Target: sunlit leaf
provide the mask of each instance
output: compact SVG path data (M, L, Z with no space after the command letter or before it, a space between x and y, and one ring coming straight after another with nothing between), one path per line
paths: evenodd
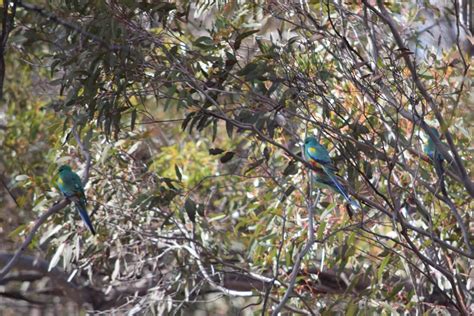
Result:
M64 248L66 245L65 243L61 243L58 247L51 260L50 261L48 268L48 271L51 271L58 263L63 253Z

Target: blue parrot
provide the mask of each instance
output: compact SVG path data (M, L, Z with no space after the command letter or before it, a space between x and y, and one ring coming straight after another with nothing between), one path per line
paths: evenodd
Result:
M348 203L355 208L360 208L360 206L357 202L350 198L348 193L344 186L338 181L338 177L335 172L337 171L333 165L327 149L323 146L313 137L306 137L304 144L304 151L306 160L316 169L314 177L315 182L323 187L329 187L334 191L341 194ZM351 213L349 210L349 214L351 217Z
M59 176L57 182L59 189L66 198L75 197L74 202L76 208L79 214L86 226L94 236L96 234L86 209L87 200L86 199L82 183L80 177L73 171L69 165L61 165L58 170Z
M426 144L423 149L424 153L428 156L433 163L435 170L440 182L441 188L445 194L444 177L445 173L443 165L444 160L444 156L438 150L432 138L428 134L428 140ZM440 136L437 130L433 127L429 127L431 131L439 141Z

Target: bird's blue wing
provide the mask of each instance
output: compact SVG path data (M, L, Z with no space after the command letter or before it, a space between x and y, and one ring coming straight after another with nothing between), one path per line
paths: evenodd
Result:
M325 173L328 177L332 183L332 187L343 196L346 201L354 207L359 208L361 208L360 207L357 202L350 198L348 193L344 186L338 181L336 176L333 172L332 170L327 168L323 165L323 169Z
M308 145L306 148L306 153L309 159L311 159L321 164L331 164L331 159L327 151L323 146L319 145L320 146L314 145Z
M61 192L65 197L69 197L74 196L74 192L70 187L67 182L67 179L65 179L61 176L58 177L57 183L58 187Z
M325 176L319 176L314 179L318 182L329 186L339 193L353 206L357 208L361 208L360 207L357 202L356 202L349 197L349 195L344 187L337 179L335 173L337 169L332 165L331 159L328 152L325 147L319 144L314 145L307 145L305 149L306 154L309 160L313 160L320 164L324 172Z

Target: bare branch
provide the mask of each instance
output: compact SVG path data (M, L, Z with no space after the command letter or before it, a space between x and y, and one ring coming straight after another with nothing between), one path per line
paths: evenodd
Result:
M84 287L77 285L73 282L68 282L68 275L58 268L57 267L49 270L49 263L46 261L35 257L19 254L18 252L13 255L9 253L0 253L0 264L15 262L16 266L15 267L20 270L35 271L44 276L49 277L53 284L62 290L68 298L74 301L80 305L87 303L94 305L98 292L88 287Z
M409 54L402 54L403 58L411 74L413 80L418 89L433 111L444 133L450 149L454 156L455 165L466 189L467 189L471 196L474 196L474 185L470 179L453 141L452 137L448 130L437 104L430 95L421 81L417 73L416 67L413 63ZM363 0L363 3L385 22L389 27L400 50L405 50L407 49L404 44L395 21L391 18L382 1L378 0L377 1L380 11L375 9L367 0ZM451 160L451 156L445 149L438 138L433 133L427 124L420 120L420 127L431 137L437 148L443 155L446 159Z
M0 37L0 101L3 97L3 87L5 76L5 55L8 38L11 31L13 27L18 1L14 0L11 3L10 0L4 0L3 3L2 31Z
M50 208L43 214L38 218L22 244L15 254L2 269L0 272L0 282L15 265L24 251L25 251L35 235L40 226L51 216L66 207L70 202L68 199L63 199L62 201L56 204Z
M84 187L87 183L89 178L89 173L91 165L91 156L89 150L85 146L81 140L79 134L77 130L77 122L74 122L74 124L72 130L74 136L76 141L80 147L81 152L85 158L86 162L84 163L86 164L83 175L82 182L82 183Z
M310 204L308 208L308 239L304 247L298 254L290 275L290 280L288 284L288 287L283 297L279 303L272 312L272 316L277 316L285 305L293 291L296 281L296 279L300 271L301 262L304 257L309 251L312 247L315 241L315 236L313 223L314 215L314 208L319 202L320 194L319 190L314 203Z

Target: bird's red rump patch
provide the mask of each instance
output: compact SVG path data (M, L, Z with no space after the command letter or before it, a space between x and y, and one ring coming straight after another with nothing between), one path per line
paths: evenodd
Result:
M317 161L313 160L309 160L309 163L313 166L315 170L313 170L317 173L323 173L324 171L321 167L321 166Z
M314 160L310 159L312 160L309 160L309 163L314 167L318 167L318 163Z

